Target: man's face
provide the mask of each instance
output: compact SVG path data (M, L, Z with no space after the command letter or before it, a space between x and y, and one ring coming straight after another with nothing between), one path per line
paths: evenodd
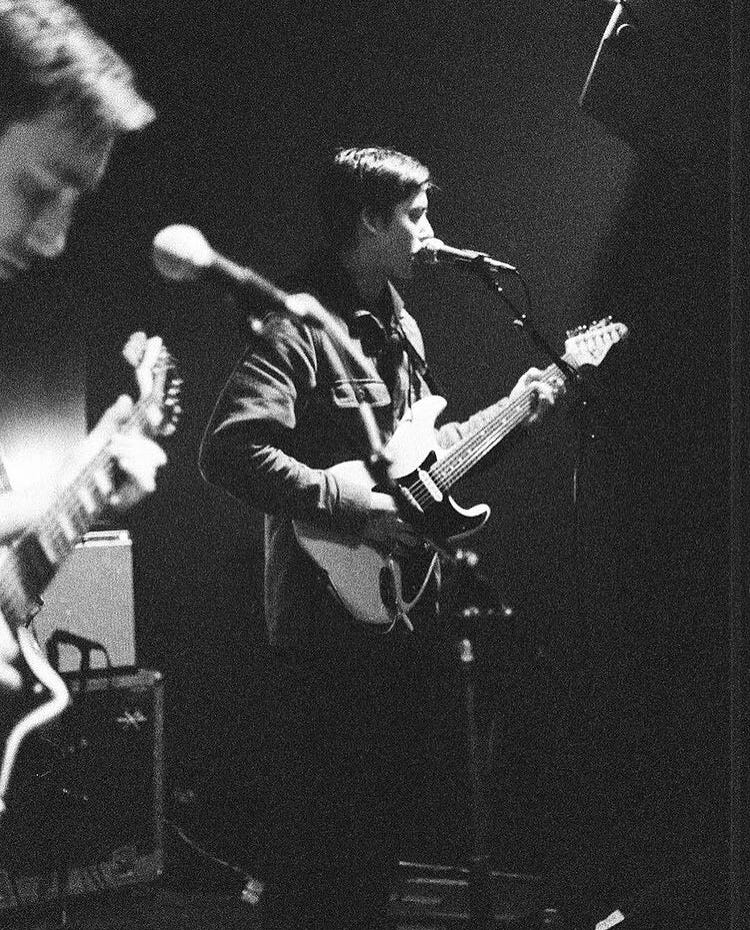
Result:
M387 224L381 221L377 225L378 252L383 270L389 278L408 279L412 277L414 266L414 257L420 250L424 241L434 236L434 232L427 217L428 205L428 196L426 190L421 190L416 195L408 197L396 205Z
M12 278L29 267L38 259L54 259L63 252L75 207L82 194L96 185L104 172L112 144L112 139L89 141L59 110L48 110L31 119L7 124L0 134L0 280Z

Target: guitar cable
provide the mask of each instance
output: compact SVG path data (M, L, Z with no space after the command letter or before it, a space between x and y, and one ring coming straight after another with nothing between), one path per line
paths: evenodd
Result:
M163 824L171 830L177 838L206 861L234 874L242 882L241 901L252 906L258 903L265 887L262 881L240 866L211 853L186 833L179 824L165 816L162 820Z

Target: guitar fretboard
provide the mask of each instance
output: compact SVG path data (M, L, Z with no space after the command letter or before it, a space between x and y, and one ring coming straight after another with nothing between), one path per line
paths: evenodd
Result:
M113 488L113 465L110 444L106 444L96 452L73 479L57 494L43 515L4 553L0 566L0 609L7 622L16 628L26 622L30 602L46 588L60 565L81 538L91 527L103 509ZM149 425L148 414L151 398L143 398L134 407L126 422L119 428L119 432L147 431Z
M454 446L445 457L433 465L429 470L429 476L442 493L446 493L453 484L463 477L474 467L511 432L517 427L528 420L532 410L533 389L527 389L501 408L497 414L489 422L484 424L474 433ZM421 507L431 504L432 495L422 484L421 480L417 480L408 490ZM560 367L553 364L543 371L538 380L552 385L566 377ZM566 356L563 360L570 364L572 360Z

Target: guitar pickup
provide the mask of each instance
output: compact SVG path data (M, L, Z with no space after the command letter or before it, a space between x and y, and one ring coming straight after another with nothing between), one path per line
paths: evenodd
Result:
M434 502L438 503L442 501L444 497L443 493L428 472L420 469L418 472L419 479L432 498Z

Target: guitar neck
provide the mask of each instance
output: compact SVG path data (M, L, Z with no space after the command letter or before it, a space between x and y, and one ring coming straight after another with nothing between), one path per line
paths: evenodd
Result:
M89 459L74 478L60 490L44 513L5 553L0 569L0 609L7 622L16 628L26 622L31 603L46 588L61 564L84 534L89 530L103 510L113 488L112 459L109 442ZM127 421L119 428L121 433L147 428L147 400L137 403Z
M528 420L533 408L534 389L526 389L510 402L501 408L493 418L468 437L451 448L447 455L430 468L430 476L442 491L446 491L456 482L462 478L514 430ZM538 379L548 384L558 382L566 376L559 366L553 364L543 371Z

